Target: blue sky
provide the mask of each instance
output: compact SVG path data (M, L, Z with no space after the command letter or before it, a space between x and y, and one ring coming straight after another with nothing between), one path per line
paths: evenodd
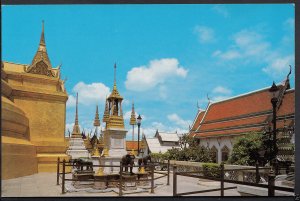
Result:
M62 78L67 77L66 87L69 97L67 104L67 128L73 128L75 108L75 93L79 92L79 119L81 127L88 131L93 128L93 120L97 103L102 119L105 97L113 87L113 64L117 62L117 84L120 94L124 97L123 106L126 127L129 131L126 138L131 139L131 133L128 121L133 100L137 111L143 117L142 126L145 135L153 136L156 129L169 132L186 132L192 123L197 112L197 101L202 109L207 105L207 94L213 102L272 85L272 81L281 82L289 71L289 64L294 67L294 4L202 5L56 5L34 6L2 6L2 60L25 64L30 63L37 49L40 37L42 20L45 20L45 35L48 54L54 68L62 63ZM294 88L294 71L291 82Z

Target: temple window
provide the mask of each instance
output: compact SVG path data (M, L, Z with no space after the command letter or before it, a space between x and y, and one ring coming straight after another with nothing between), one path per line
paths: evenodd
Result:
M229 156L229 150L227 146L226 145L222 148L221 153L222 151L222 160L220 161L224 162L222 161L227 161Z
M218 159L218 151L214 145L210 150L210 155L213 163L217 163Z

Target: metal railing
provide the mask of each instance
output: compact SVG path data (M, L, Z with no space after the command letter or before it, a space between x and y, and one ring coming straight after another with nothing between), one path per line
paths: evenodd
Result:
M181 172L177 172L177 167L175 164L173 167L173 196L179 196L195 194L210 192L215 191L220 191L220 196L224 197L224 190L227 190L237 188L236 186L232 187L224 187L224 182L229 183L259 187L268 189L268 196L274 196L275 194L275 190L279 190L289 192L294 192L294 189L292 188L277 186L275 186L275 175L273 171L270 171L268 177L268 184L263 184L259 183L260 181L260 174L259 170L268 169L268 168L259 168L257 164L255 168L228 169L224 169L224 164L220 164L220 176L218 177L212 177L204 176L204 170L197 171ZM216 181L220 181L220 188L197 191L194 191L181 193L177 193L177 175L196 178L202 179L206 179ZM238 171L240 170L255 170L256 178L255 182L248 182L235 180L225 179L225 172L228 171Z
M150 172L147 173L150 174L151 178L149 180L147 175L147 179L142 180L143 182L150 181L151 183L151 188L150 193L154 193L154 180L161 179L159 178L167 177L167 185L169 185L170 178L170 162L168 159L168 163L162 163L164 162L156 163L151 163L150 161L149 165L145 165L137 166L135 167L139 167L150 168ZM69 161L64 160L62 161L61 162L59 157L57 160L57 185L60 185L60 177L61 179L62 194L66 194L65 187L65 182L68 181L95 181L95 179L73 179L75 178L70 179L66 179L64 175L69 174L73 172L66 172L66 167L71 167L75 166ZM114 167L118 167L120 168L119 175L119 179L117 180L109 180L109 182L118 182L119 188L119 196L123 196L123 172L124 174L123 168L124 167L121 162L119 166L113 165L92 165L92 167L110 167L110 168ZM167 173L159 172L155 171L155 166L162 165L167 165ZM159 174L163 174L163 176L158 177L154 178L154 173ZM62 166L62 171L60 168L61 164ZM134 182L140 181L139 179ZM81 167L80 165L81 169L83 169L82 165Z

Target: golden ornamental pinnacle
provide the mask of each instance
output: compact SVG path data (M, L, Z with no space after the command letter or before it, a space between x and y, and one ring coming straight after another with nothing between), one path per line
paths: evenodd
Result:
M116 65L115 63L114 70L114 84L113 89L110 95L108 96L107 101L107 109L104 114L105 115L103 116L108 115L107 119L103 119L106 123L106 129L116 128L120 129L124 129L125 128L124 123L122 108L122 103L123 97L121 96L120 95L117 89L116 80Z
M106 98L105 108L103 118L103 122L107 123L109 119L109 113L108 102Z
M98 110L98 104L96 107L96 112L94 122L94 126L98 127L99 125L100 127L100 122Z
M116 62L114 65L114 82L113 89L109 97L108 96L109 101L111 99L118 99L123 100L123 98L119 93L117 89L116 78Z
M104 168L103 167L99 167L97 174L97 176L103 176L104 174L103 170Z
M130 121L130 125L136 125L136 118L134 108L134 103L132 103L132 109Z
M97 147L97 143L95 141L93 152L93 156L100 157L100 155L99 151Z
M106 146L103 151L103 156L105 157L109 156L108 148Z
M44 21L42 21L42 31L40 41L37 52L36 53L32 61L30 66L25 70L28 73L39 74L48 76L53 77L58 77L58 73L57 75L52 69L52 66L47 52L46 47L44 32Z
M79 123L78 118L78 94L77 92L76 101L76 107L75 122L73 128L72 134L71 137L74 138L82 138L80 131Z

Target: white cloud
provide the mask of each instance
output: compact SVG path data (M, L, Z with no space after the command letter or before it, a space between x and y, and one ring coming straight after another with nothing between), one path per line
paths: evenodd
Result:
M273 77L281 76L284 72L288 71L288 64L294 65L293 55L287 55L283 53L278 49L272 49L271 44L264 39L263 35L262 35L255 31L247 29L244 29L233 35L232 40L233 42L226 51L217 50L212 53L212 57L218 57L224 61L232 60L230 61L236 60L241 61L245 63L259 63L263 66L266 66L262 70L266 73ZM290 19L285 22L286 26L293 24L293 19ZM283 36L283 41L287 40Z
M94 105L103 103L104 105L106 98L106 96L110 94L110 89L102 83L95 83L87 84L83 82L79 82L73 87L72 91L76 93L78 92L78 102L84 105ZM68 108L76 105L76 95L69 95L69 99L67 104Z
M126 114L123 114L123 118L126 120L130 120L131 114L131 110L124 113ZM146 116L142 115L141 114L142 121L145 120L146 120ZM139 114L135 111L135 117L137 118Z
M293 30L294 30L295 26L295 19L293 18L289 18L284 22L284 26L285 26L290 29Z
M162 84L166 82L170 79L174 77L180 77L185 78L188 72L188 70L183 67L179 65L179 61L177 59L173 58L162 58L164 59L154 60L150 61L149 65L147 66L133 67L127 74L127 78L125 82L125 85L128 90L137 91L145 91L153 88L159 84Z
M207 43L215 41L214 30L211 28L204 26L196 26L194 29L194 33L196 33L198 37L199 42L202 43Z
M215 5L213 8L213 9L216 13L221 14L223 17L227 18L229 15L229 13L227 9L224 5L218 4L220 5Z
M232 91L229 89L225 87L221 86L219 86L215 87L212 91L214 93L229 94L231 94Z
M225 60L229 60L239 58L241 57L241 55L238 51L232 50L230 50L222 54L221 53L219 54L221 58Z
M122 104L123 106L127 106L131 104L131 102L129 100L125 99L123 99Z
M69 95L68 98L66 105L67 103L67 107L72 107L76 105L76 99L73 95Z
M224 100L230 98L229 96L219 95L214 97L213 97L211 101L214 102L216 102Z
M294 57L293 55L289 55L285 57L280 57L275 59L266 67L262 69L265 72L274 76L275 77L279 75L277 74L287 73L288 71L287 65L288 66L294 63Z
M164 100L167 99L167 93L168 91L166 86L163 85L159 87L159 94L160 98Z
M219 50L217 50L213 52L212 56L214 57L218 56L223 52Z
M73 129L74 123L67 123L66 125L65 132L65 136L68 136L70 134L68 133L69 131L71 136L71 134Z
M188 129L189 125L191 125L192 122L189 120L184 120L181 118L175 113L171 114L167 116L168 120L174 122L176 125L181 127L182 128Z
M125 120L129 120L131 116L131 110L126 112L125 113L123 116L123 117ZM136 119L138 116L137 112L136 111L135 113Z

